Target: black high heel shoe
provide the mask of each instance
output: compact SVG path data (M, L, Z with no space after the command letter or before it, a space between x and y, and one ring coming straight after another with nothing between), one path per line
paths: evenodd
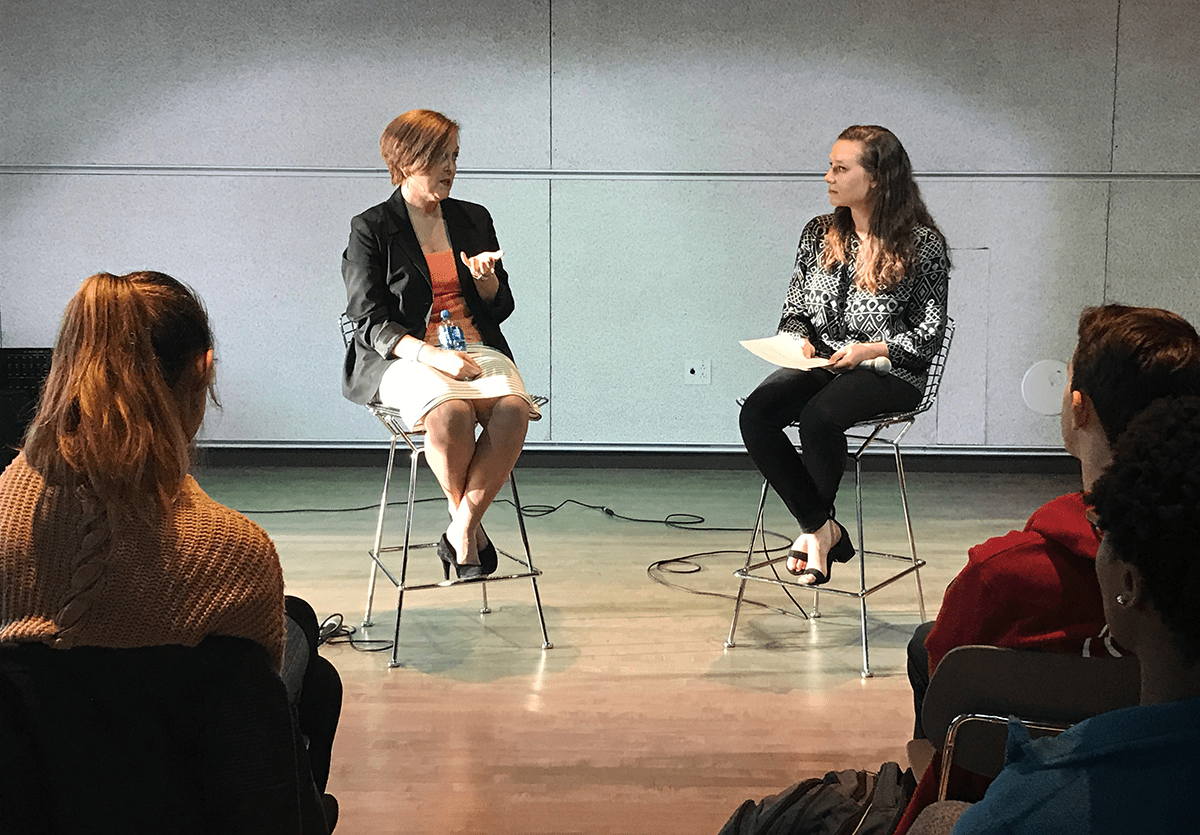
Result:
M840 530L841 536L838 542L830 548L829 558L832 562L843 563L849 562L855 555L856 551L847 529L834 519L835 524Z
M851 560L856 552L847 530L836 520L832 520L841 532L841 538L830 549L828 553L828 565L826 574L815 568L807 568L800 572L798 576L809 576L813 577L813 582L806 584L811 587L816 587L828 583L832 575L832 564L837 563L845 563Z
M478 554L480 561L481 573L486 576L492 574L497 570L498 564L498 556L497 551L494 545L484 532L487 543L483 548L479 549Z
M468 579L483 576L482 564L461 564L457 562L457 554L444 533L443 533L437 545L437 553L443 565L444 578L450 580L450 570L453 565L457 579Z

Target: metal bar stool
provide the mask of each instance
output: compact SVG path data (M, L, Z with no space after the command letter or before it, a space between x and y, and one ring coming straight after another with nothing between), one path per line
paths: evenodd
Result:
M792 587L815 592L812 615L796 604L805 619L820 617L819 602L821 592L858 598L860 611L862 658L862 677L871 678L867 633L867 596L910 574L915 575L921 622L927 619L919 571L926 563L918 558L909 509L900 443L918 415L930 409L936 399L955 326L954 321L948 318L941 346L929 367L924 393L917 407L908 412L877 416L854 425L847 431L847 438L857 443L848 453L854 462L856 515L858 539L858 588L842 589L825 586L814 589L797 581L783 578L773 566L787 559L786 555L772 558L767 549L764 530L764 511L769 484L764 479L755 525L752 532L744 566L733 573L741 580L729 633L725 643L726 648L736 647L735 635L747 581L751 580L783 587ZM888 445L893 452L904 520L909 544L909 556L865 550L862 495L862 457L872 444ZM871 586L866 585L866 556L901 562L903 567ZM754 562L756 539L761 543L762 561Z
M542 649L551 649L554 645L549 641L537 580L542 572L534 566L515 476L510 472L509 482L524 552L524 560L497 548L497 553L511 560L517 567L506 573L502 572L503 563L493 575L460 579L456 578L434 583L410 584L408 580L408 563L411 550L434 547L434 543L411 544L411 531L416 499L416 481L419 462L424 452L424 432L412 430L405 426L398 410L378 403L369 403L366 407L387 429L391 437L388 457L373 546L368 553L371 560L363 627L373 626L372 611L377 575L380 570L397 589L396 620L389 668L400 666L398 659L400 626L405 592L448 587L466 584L479 584L482 594L481 615L490 613L487 596L487 583L530 578L543 640ZM404 529L402 546L383 546L385 520L397 447L401 440L408 447L410 464ZM383 554L401 553L398 577L384 563ZM353 337L354 325L344 315L341 319L341 329L344 342L348 346ZM548 398L537 395L534 399L538 406L546 405Z

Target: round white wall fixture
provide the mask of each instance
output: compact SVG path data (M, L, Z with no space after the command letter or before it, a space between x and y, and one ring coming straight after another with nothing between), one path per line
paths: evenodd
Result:
M1025 374L1022 383L1022 394L1026 404L1031 410L1044 415L1056 415L1061 413L1063 391L1068 379L1066 363L1055 360L1042 360L1031 366Z

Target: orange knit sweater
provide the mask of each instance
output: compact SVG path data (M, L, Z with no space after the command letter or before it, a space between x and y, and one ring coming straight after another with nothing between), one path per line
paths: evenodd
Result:
M278 668L283 659L284 632L283 573L273 544L263 529L242 515L211 500L189 475L169 517L157 513L148 521L130 513L112 520L87 489L49 486L20 454L0 476L0 642L43 642L59 648L90 646L121 648L175 644L194 646L209 634L246 637L266 647Z

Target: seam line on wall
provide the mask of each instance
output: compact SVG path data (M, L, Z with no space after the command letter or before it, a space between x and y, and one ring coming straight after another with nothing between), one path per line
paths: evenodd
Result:
M1115 26L1114 43L1112 117L1110 131L1110 153L1109 170L1112 171L1115 165L1116 130L1118 106L1120 55L1122 1L1118 0ZM1102 301L1108 302L1109 274L1109 257L1112 215L1113 188L1111 181L1106 190L1104 247Z
M1116 129L1119 86L1118 86L1120 62L1121 19L1122 5L1121 0L1117 0L1117 9L1115 25L1113 76L1112 115L1110 129L1110 150L1109 171L1114 170L1115 160Z
M548 161L552 170L554 165L554 46L553 0L547 0L548 76ZM553 311L554 279L553 229L553 181L546 183L547 196L547 311ZM550 404L546 434L548 442L554 442L554 416L553 397L554 365L553 315L547 315L547 395L550 399Z
M548 25L547 33L548 41L548 97L547 101L548 113L548 157L550 168L554 167L554 85L553 81L554 65L554 57L553 0L548 0L548 15L547 19Z
M216 177L292 177L379 178L388 176L385 168L286 167L278 166L213 166L106 164L0 164L0 175L177 176ZM824 172L710 171L648 171L521 169L459 169L456 177L467 179L574 180L755 181L822 181ZM914 174L921 180L1026 182L1059 181L1115 182L1165 181L1192 182L1200 181L1200 171L1190 172L1153 171L1149 172L1048 172L927 171Z

